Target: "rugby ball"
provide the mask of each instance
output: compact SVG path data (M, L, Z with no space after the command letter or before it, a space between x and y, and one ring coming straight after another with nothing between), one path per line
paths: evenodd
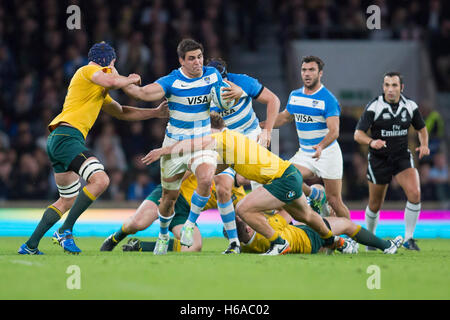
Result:
M235 100L226 100L222 98L222 96L223 88L227 87L231 87L230 85L225 82L218 82L212 87L211 92L211 99L214 104L215 105L220 108L225 110L229 110L231 108L235 105Z

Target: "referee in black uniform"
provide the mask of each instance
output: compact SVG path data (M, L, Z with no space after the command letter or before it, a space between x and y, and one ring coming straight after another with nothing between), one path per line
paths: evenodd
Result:
M367 175L369 188L369 202L365 212L365 219L368 230L374 233L378 222L380 209L384 201L387 189L393 176L405 192L407 199L404 218L405 224L405 230L404 247L411 250L419 250L413 235L421 208L421 199L420 184L418 172L414 166L414 161L411 153L408 148L408 130L411 125L417 130L420 144L416 149L419 153L419 158L429 155L428 134L424 121L415 102L402 95L404 86L401 74L396 72L390 72L385 74L383 82L383 94L371 101L365 109L357 125L354 135L355 141L363 145L369 145L368 164L368 171ZM365 133L371 128L371 137Z

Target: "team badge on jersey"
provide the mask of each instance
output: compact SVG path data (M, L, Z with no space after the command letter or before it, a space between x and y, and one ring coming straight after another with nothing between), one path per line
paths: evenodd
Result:
M401 114L401 118L402 116L401 120L402 122L406 122L407 121L407 117L406 116L407 112L405 109Z
M382 116L384 120L387 120L391 119L391 115L388 113L383 113L383 115Z
M211 80L209 76L208 77L204 77L203 80L204 80L206 84L210 84Z

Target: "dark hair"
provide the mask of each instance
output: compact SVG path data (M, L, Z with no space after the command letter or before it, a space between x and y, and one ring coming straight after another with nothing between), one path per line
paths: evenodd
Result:
M204 50L202 44L199 43L192 39L184 39L178 44L177 49L177 53L179 57L180 58L184 59L187 52L192 51L199 49L200 49L203 54Z
M227 77L227 65L225 61L223 59L219 58L211 58L213 59L208 59L207 64L207 66L210 66L215 68L218 70L222 77Z
M318 66L319 71L322 71L324 66L324 63L319 57L315 56L304 56L301 61L301 64L305 63L316 62Z
M398 77L400 81L400 85L404 84L403 83L403 77L400 72L396 72L393 71L389 72L388 72L384 74L383 78L384 80L384 77L393 77L397 76Z
M225 127L225 122L219 113L215 112L211 112L210 115L211 128L215 129L219 129L219 130Z

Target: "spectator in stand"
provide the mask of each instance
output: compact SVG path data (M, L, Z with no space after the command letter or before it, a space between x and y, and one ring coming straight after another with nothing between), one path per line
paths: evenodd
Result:
M436 195L438 201L448 201L450 197L449 186L449 170L446 158L444 152L440 152L435 154L433 158L433 165L429 172L429 177L431 182L435 185L435 189Z

